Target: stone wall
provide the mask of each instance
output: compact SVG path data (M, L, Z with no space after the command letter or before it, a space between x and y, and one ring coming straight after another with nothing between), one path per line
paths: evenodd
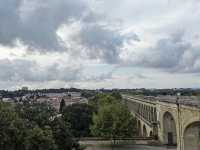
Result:
M193 106L189 106L181 104L166 102L159 101L149 102L149 100L135 98L133 97L123 97L127 100L129 108L134 115L138 120L140 122L140 126L139 128L142 136L144 136L144 132L143 127L145 127L146 128L147 136L150 136L150 132L154 131L154 136L157 131L158 138L161 143L166 144L172 144L176 145L177 143L177 150L200 150L200 108ZM155 129L155 123L156 125L156 131Z

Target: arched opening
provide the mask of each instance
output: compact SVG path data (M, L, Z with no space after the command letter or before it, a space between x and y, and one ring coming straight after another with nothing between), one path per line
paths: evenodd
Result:
M198 122L196 122L189 125L184 132L184 150L200 150L200 121Z
M151 110L150 121L152 124L153 120L153 107L151 107L151 108L150 112Z
M142 135L141 132L142 132L141 127L141 123L139 119L138 122L138 135L141 136Z
M177 139L176 126L175 121L171 113L167 112L166 112L163 117L163 122L164 138L164 144L171 145L177 145Z
M154 108L153 111L153 122L156 122L157 121L157 117L156 108Z
M143 125L143 137L147 137L147 132L146 127L147 126Z
M149 136L152 137L153 137L153 132L151 130Z

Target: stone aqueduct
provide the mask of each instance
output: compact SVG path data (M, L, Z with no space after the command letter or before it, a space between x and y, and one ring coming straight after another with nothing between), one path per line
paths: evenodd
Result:
M137 125L140 132L138 134L141 136L151 136L157 138L162 144L171 145L177 145L177 150L200 150L200 106L200 101L195 103L196 104L191 103L187 103L188 101L181 100L174 97L172 100L159 100L159 98L156 99L152 97L144 97L142 98L123 95L124 99L132 113L137 119Z

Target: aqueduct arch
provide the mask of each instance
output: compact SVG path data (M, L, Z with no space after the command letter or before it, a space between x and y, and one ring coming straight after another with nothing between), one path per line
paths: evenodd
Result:
M136 106L130 108L131 111L139 121L138 124L140 124L138 127L142 136L148 136L153 134L153 138L154 137L159 140L162 144L177 145L177 150L200 150L200 104L199 100L194 97L179 97L179 101L176 97L171 96L161 97L143 97L135 96L123 95L123 98L132 106ZM147 130L147 135L144 134ZM146 131L145 130L146 127Z
M143 136L146 137L147 137L147 130L145 125L143 125Z
M200 121L192 123L191 124L187 126L184 132L184 138L183 136L184 142L184 150L200 150Z
M149 136L150 137L154 136L153 135L153 132L151 130Z
M163 127L164 135L163 133L164 144L171 145L177 145L177 139L176 124L174 118L171 113L167 112L165 112L163 116Z

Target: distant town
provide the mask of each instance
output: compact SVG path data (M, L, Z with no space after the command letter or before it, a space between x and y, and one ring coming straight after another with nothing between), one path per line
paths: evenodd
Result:
M58 111L60 107L61 100L64 100L66 105L66 106L71 105L75 103L87 103L87 98L84 97L80 91L71 89L71 90L58 89L50 90L36 90L34 91L28 90L28 87L24 87L20 90L11 92L7 91L1 91L0 98L1 101L11 103L22 103L27 101L32 102L42 103L46 102L50 104Z
M70 105L76 103L86 103L88 102L88 98L90 98L94 96L99 93L106 93L119 92L123 94L135 95L142 96L152 96L161 98L161 96L165 96L166 95L171 96L175 96L178 94L176 93L181 93L181 96L190 96L190 100L192 100L195 98L191 99L191 95L196 97L200 96L200 89L189 89L191 88L185 89L134 89L98 89L94 90L84 89L71 88L67 89L68 88L52 89L41 89L31 90L30 91L28 87L23 87L20 89L15 91L11 91L1 90L0 93L0 100L4 102L13 103L18 103L26 101L33 101L43 103L41 102L46 102L50 103L57 111L59 109L61 100L63 99L65 101L66 105ZM173 98L169 99L170 98L167 99L173 102Z

